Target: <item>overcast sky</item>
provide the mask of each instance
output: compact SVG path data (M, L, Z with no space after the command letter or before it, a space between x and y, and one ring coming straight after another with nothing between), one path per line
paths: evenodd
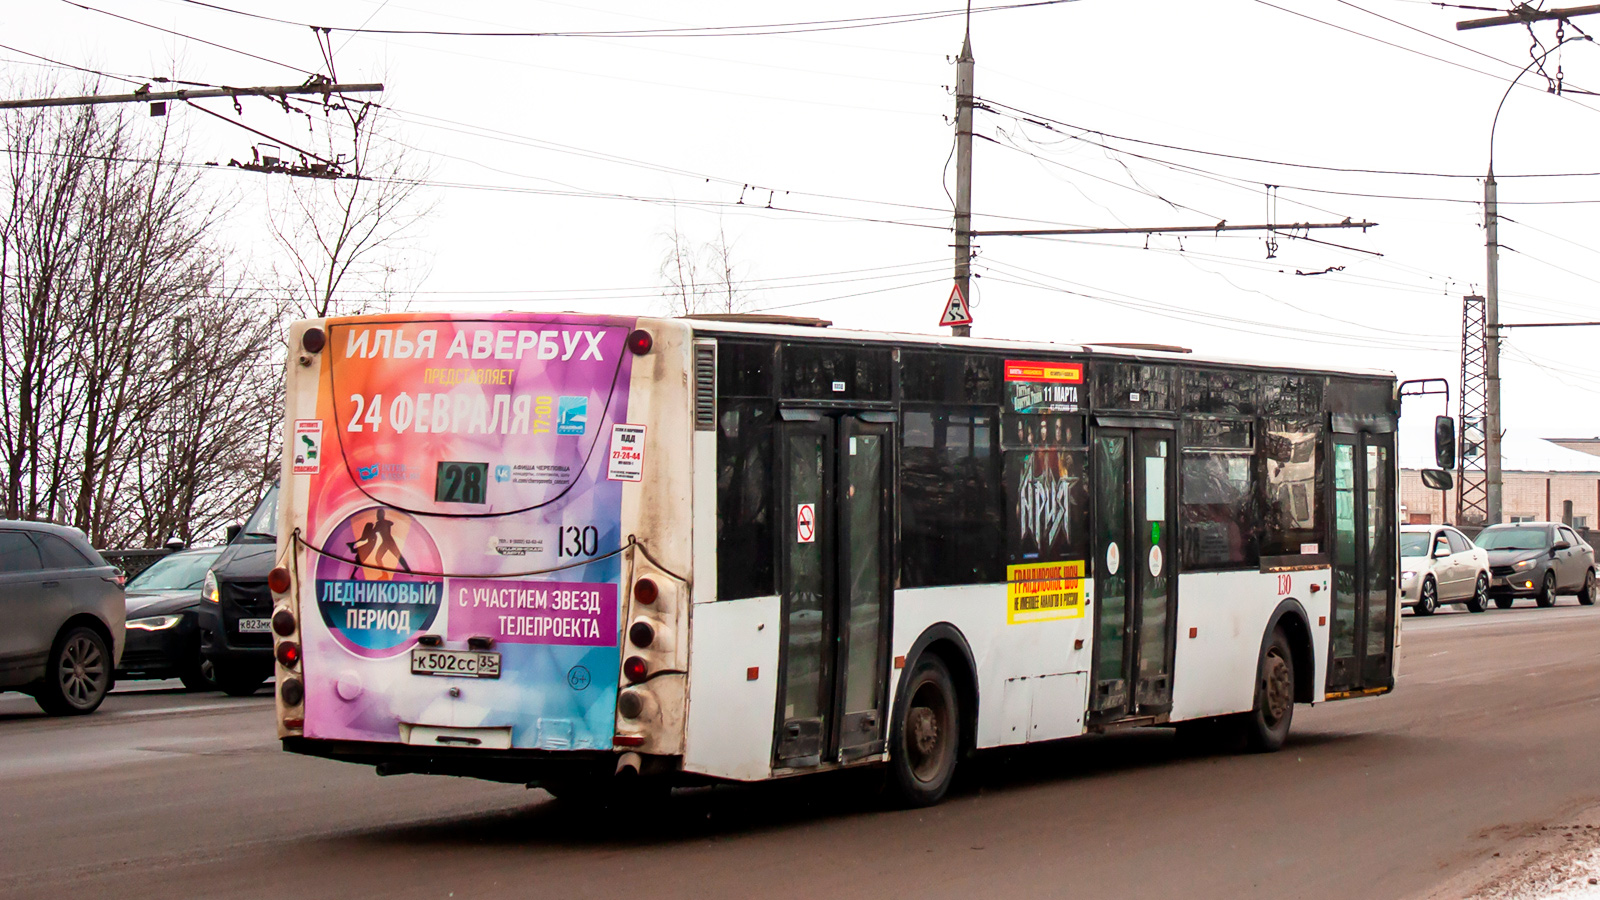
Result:
M1482 289L1485 267L1481 201L1494 109L1530 56L1525 26L1456 32L1455 21L1486 14L1410 0L1080 1L974 14L976 73L975 228L1124 227L1373 220L1377 229L1312 231L1319 243L1249 233L1079 239L981 238L976 262L975 335L1073 342L1149 340L1227 356L1388 369L1403 377L1458 377L1461 294ZM657 312L668 232L704 243L725 232L752 308L821 316L843 327L932 332L950 287L954 59L964 28L960 16L830 31L744 28L719 36L661 35L661 29L763 25L950 11L950 2L489 2L218 0L217 5L314 25L445 31L656 32L645 36L482 37L331 32L340 81L385 81L393 136L428 171L434 210L422 229L414 266L415 307ZM1501 305L1505 322L1600 319L1600 177L1510 177L1600 171L1600 97L1548 94L1548 79L1535 68L1505 102L1493 148L1502 205ZM0 43L55 60L135 77L173 72L191 81L235 85L293 84L325 67L309 28L256 20L183 0L82 0L130 22L59 0L29 0L0 10ZM1541 436L1600 434L1598 329L1512 330L1504 352L1506 426ZM262 256L262 208L285 177L223 169L207 175L241 202L229 240ZM247 158L257 136L176 107L196 162ZM1600 88L1600 48L1579 40L1550 55L1543 68L1570 88ZM243 123L294 142L308 125L264 100L245 100ZM56 71L12 50L0 50L0 66L19 79ZM1440 410L1408 403L1407 418L1418 424ZM1555 22L1534 28L1545 49L1556 44ZM1575 24L1600 35L1600 15Z

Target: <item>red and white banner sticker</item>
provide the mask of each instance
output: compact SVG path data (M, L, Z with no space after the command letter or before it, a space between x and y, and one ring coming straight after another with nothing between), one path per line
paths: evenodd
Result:
M607 470L607 479L616 481L637 482L642 481L646 426L632 424L616 423L612 428Z

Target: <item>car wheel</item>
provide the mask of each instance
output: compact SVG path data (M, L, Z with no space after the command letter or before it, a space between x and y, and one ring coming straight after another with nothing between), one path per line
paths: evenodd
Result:
M1497 608L1503 610L1511 609L1516 599L1511 597L1497 597L1493 600Z
M949 671L940 657L924 653L907 679L903 706L893 732L891 746L891 782L899 799L909 806L927 806L938 802L948 790L955 774L961 742L961 723L958 698Z
M1475 589L1473 594L1466 604L1468 611L1475 613L1480 613L1486 611L1488 604L1489 579L1486 573L1480 573L1477 578Z
M1240 718L1248 748L1256 752L1272 752L1281 748L1289 733L1294 709L1295 695L1294 673L1291 650L1284 632L1280 629L1275 629L1272 640L1264 649L1259 664L1254 709Z
M1556 582L1554 573L1547 571L1539 593L1536 597L1537 607L1546 608L1554 606L1556 602Z
M254 695L266 681L266 675L261 673L259 669L248 666L231 666L216 663L214 669L216 686L229 696L238 697L246 697Z
M1596 597L1596 577L1593 569L1591 567L1586 573L1584 584L1577 596L1578 600L1581 605L1594 605Z
M60 635L49 656L45 680L35 694L35 699L46 713L57 716L89 714L100 706L111 685L112 672L111 655L102 635L87 627L75 627Z
M1419 593L1419 598L1414 607L1416 614L1425 616L1432 615L1438 608L1436 583L1430 575L1424 581Z
M215 676L215 666L196 651L194 659L191 664L179 672L179 677L187 690L193 692L202 692L220 689Z

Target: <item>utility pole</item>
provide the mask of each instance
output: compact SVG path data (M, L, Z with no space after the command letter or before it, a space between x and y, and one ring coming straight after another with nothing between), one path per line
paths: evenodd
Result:
M1486 525L1500 524L1503 516L1503 486L1501 464L1502 417L1499 363L1500 351L1500 327L1498 304L1497 186L1493 174L1493 154L1494 134L1500 110L1521 77L1533 66L1540 65L1546 56L1574 38L1563 38L1558 29L1556 46L1535 57L1511 83L1497 108L1489 139L1489 161L1484 187L1484 206L1486 237L1486 287L1484 301L1484 365L1486 384L1485 437ZM1524 2L1516 4L1508 14L1457 22L1457 31L1505 25L1523 25L1531 28L1533 22L1551 20L1565 21L1574 16L1600 13L1600 5L1542 10ZM1558 83L1551 90L1560 91Z
M1501 469L1501 398L1499 364L1500 350L1498 295L1497 191L1491 160L1485 181L1486 283L1484 310L1484 359L1486 407L1485 414L1485 451L1486 525L1500 524L1502 520L1503 483Z
M970 9L969 19L960 54L957 59L956 116L956 166L954 279L957 288L970 309L971 225L972 142L974 97L974 59L970 45ZM970 336L971 325L953 325L951 334L961 337Z

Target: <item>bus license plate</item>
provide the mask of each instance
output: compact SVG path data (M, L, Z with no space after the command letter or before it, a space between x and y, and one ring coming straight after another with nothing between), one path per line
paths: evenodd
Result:
M238 620L238 629L240 633L266 633L270 631L270 620L266 618L242 618Z
M499 679L501 655L497 652L442 650L416 648L411 651L411 670L412 674L488 678Z

